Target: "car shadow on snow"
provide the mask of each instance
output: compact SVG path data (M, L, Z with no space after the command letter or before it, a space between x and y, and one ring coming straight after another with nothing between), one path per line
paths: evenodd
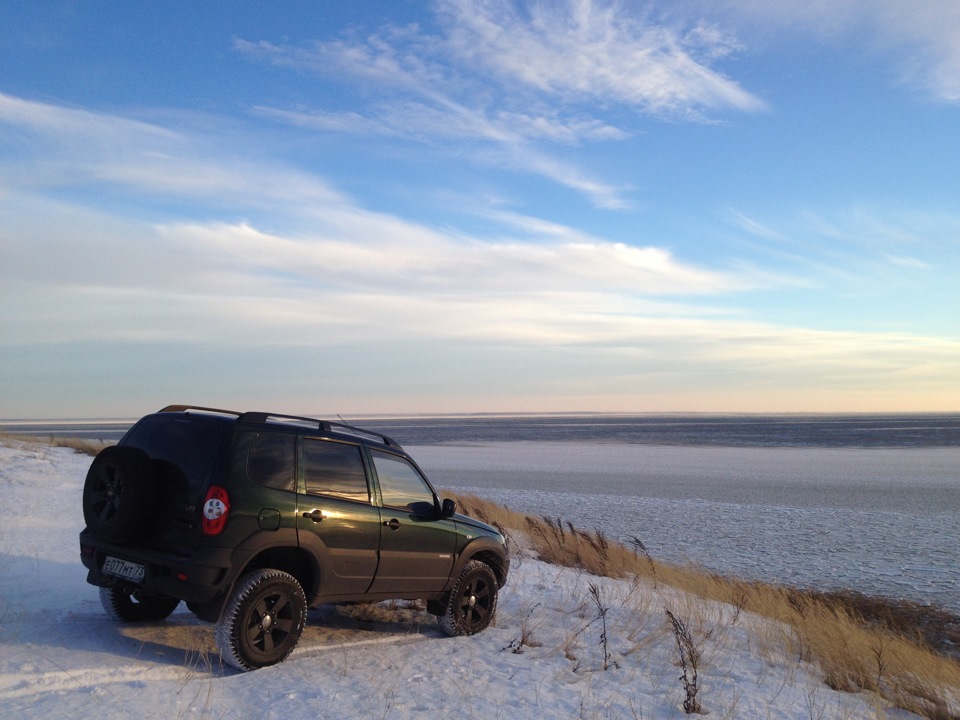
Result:
M214 624L199 621L182 603L165 621L150 623L120 623L110 619L101 606L98 589L85 583L86 571L78 564L55 562L32 557L0 553L0 640L7 649L8 660L19 645L26 655L34 657L48 647L51 658L64 651L113 655L120 661L166 665L216 677L238 673L223 663L214 641ZM309 611L306 625L294 657L372 643L396 643L440 638L442 634L434 618L423 609L423 602L389 601L374 604L322 605Z
M443 637L434 618L412 602L384 602L375 604L323 605L310 610L302 636L293 656L339 650L367 644L389 644ZM148 659L154 662L165 662L190 668L195 671L218 676L235 674L239 672L223 663L214 641L214 625L197 620L182 604L165 622L120 624L107 620L107 625L123 638L138 642L137 648L128 647L125 651L141 660Z

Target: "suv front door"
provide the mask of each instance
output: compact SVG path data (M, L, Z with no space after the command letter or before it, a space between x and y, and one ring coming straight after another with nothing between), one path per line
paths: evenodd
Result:
M383 525L381 532L380 563L370 592L407 594L413 592L433 592L442 590L448 579L453 565L456 540L456 527L453 519L440 519L434 492L415 466L402 457L378 450L370 450L382 500L381 516Z

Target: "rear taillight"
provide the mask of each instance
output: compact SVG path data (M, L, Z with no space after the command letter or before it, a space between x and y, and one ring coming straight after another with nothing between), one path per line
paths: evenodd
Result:
M224 488L217 486L211 486L207 493L202 512L202 530L204 535L218 535L223 531L229 514L230 506L228 493Z

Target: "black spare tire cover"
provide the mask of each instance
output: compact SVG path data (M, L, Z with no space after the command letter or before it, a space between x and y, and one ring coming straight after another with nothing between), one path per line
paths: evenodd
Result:
M107 542L124 543L135 539L145 526L156 505L158 494L157 478L152 463L146 453L137 448L124 446L110 446L101 451L93 461L87 474L83 491L83 512L87 528L97 537Z

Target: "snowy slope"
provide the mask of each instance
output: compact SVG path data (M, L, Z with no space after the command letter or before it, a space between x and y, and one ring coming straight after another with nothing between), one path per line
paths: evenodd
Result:
M818 681L816 669L777 654L776 627L756 618L666 589L594 577L527 558L515 558L509 585L503 590L496 626L472 638L444 638L429 615L410 607L323 607L312 611L300 647L284 664L245 675L222 666L214 648L212 626L198 621L182 606L164 624L123 626L108 621L78 559L77 537L82 525L79 495L90 458L65 449L7 443L0 446L0 492L4 518L0 525L0 713L6 718L396 718L438 716L464 718L684 718L677 647L663 611L667 608L687 623L702 651L699 699L710 716L718 718L903 718L916 716L886 708L873 696L836 693ZM597 601L606 609L606 647Z

